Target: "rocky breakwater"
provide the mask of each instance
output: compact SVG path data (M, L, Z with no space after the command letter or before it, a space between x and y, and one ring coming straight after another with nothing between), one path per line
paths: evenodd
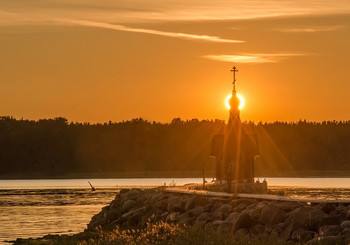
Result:
M152 222L162 221L179 224L196 225L221 232L229 232L237 236L273 236L282 241L301 242L309 244L316 244L320 241L324 244L350 244L350 205L333 203L311 204L294 202L266 201L251 199L241 199L210 197L195 195L169 193L154 189L146 190L132 189L130 190L122 190L109 205L103 208L101 212L94 216L88 226L87 230L92 231L98 228L108 230L118 226L124 228L143 227L149 219Z

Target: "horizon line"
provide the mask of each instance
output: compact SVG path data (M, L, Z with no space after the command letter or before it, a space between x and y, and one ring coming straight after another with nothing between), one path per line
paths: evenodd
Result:
M82 122L76 121L70 121L65 117L59 116L50 118L26 119L22 117L19 119L13 116L5 115L0 115L0 121L8 119L18 121L23 121L36 122L48 120L55 120L62 119L66 120L66 124L78 124L101 125L106 125L130 122L135 121L143 121L147 123L156 124L171 124L174 120L178 120L178 119L182 122L189 122L193 121L204 122L211 122L220 121L226 123L227 119L201 119L195 118L187 119L183 119L179 117L175 117L169 121L163 122L165 121L158 121L145 119L141 117L136 117L131 119L127 119L119 121L112 121L112 120L101 122L92 122L86 121ZM335 123L339 123L346 124L350 123L350 120L332 120L312 121L305 119L300 119L298 120L284 121L280 120L268 121L259 120L261 121L246 120L242 120L242 123L247 124L252 124L256 125L263 124L273 124L277 123L294 124L305 123L312 124Z

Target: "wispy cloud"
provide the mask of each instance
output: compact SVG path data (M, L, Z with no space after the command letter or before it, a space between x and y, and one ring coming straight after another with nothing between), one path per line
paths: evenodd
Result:
M201 40L206 41L212 42L227 43L241 43L246 41L239 40L225 39L216 36L202 35L184 33L176 32L170 32L154 30L151 29L133 28L121 25L117 25L113 24L98 22L84 20L64 19L59 19L54 21L62 24L66 24L84 26L100 28L121 31L129 32L142 33L170 37L185 39Z
M294 28L284 29L280 31L286 32L297 33L303 32L306 33L323 32L334 31L338 30L343 29L347 26L343 25L336 25L334 26L324 26L312 27Z
M167 21L187 21L220 20L255 19L260 18L286 16L305 16L331 14L346 14L350 13L350 4L349 0L316 0L304 1L302 5L299 0L291 0L287 1L275 0L264 0L262 5L261 1L253 0L237 0L233 1L221 0L166 0L86 0L52 0L49 4L45 1L29 0L20 2L11 0L1 1L0 18L0 25L11 23L23 25L34 22L41 24L45 24L54 18L60 18L73 19L77 16L82 19L87 20L106 23L137 23ZM5 13L6 11L18 13L18 17L9 16Z
M236 54L234 55L209 55L203 56L204 58L212 60L228 62L237 63L269 63L278 62L289 57L296 56L303 56L308 54Z

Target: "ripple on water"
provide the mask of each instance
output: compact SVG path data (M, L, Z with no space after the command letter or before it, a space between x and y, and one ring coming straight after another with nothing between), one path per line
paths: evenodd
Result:
M268 188L274 191L282 191L286 195L290 197L297 198L322 199L332 200L337 199L345 199L350 200L350 188L316 188L294 187L288 187L277 186L273 186Z
M0 224L7 229L0 229L0 244L7 240L14 240L17 238L41 237L47 234L72 234L83 231L93 215L97 213L114 198L118 190L112 189L103 189L92 192L88 189L80 189L74 190L71 189L67 190L2 190L0 192Z

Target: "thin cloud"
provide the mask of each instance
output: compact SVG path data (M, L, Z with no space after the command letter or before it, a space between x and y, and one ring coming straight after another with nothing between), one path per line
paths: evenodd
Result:
M77 15L81 19L105 23L136 23L170 21L186 21L219 20L256 19L260 18L289 16L293 17L344 14L350 13L350 5L349 0L322 0L304 1L302 5L299 0L282 1L280 0L265 0L263 4L256 0L237 0L233 1L221 0L170 0L166 1L158 0L118 0L114 1L106 0L54 0L47 4L47 1L35 1L37 4L32 4L33 1L21 1L24 3L19 5L16 1L3 1L0 11L0 25L11 23L18 25L26 25L35 23L40 25L49 23L53 18L70 19L75 19ZM10 16L3 16L6 11L12 11L19 14L15 19Z
M343 29L347 26L344 25L338 25L334 26L327 26L313 27L297 28L293 28L281 30L284 32L299 33L306 33L323 32L334 31L338 30Z
M113 24L98 22L83 20L63 19L55 20L55 21L63 24L67 24L92 27L121 31L150 34L154 35L170 37L185 39L200 40L212 42L227 43L241 43L246 41L239 40L225 39L216 36L202 35L184 33L174 32L159 31L157 30L137 28L133 28L121 25L117 25Z
M0 25L15 25L19 23L21 22L19 21L25 21L25 18L24 18L18 14L13 12L6 11L0 10Z
M289 57L296 56L302 56L307 54L238 54L236 55L209 55L203 56L204 58L212 60L228 62L235 63L271 63L278 62Z

